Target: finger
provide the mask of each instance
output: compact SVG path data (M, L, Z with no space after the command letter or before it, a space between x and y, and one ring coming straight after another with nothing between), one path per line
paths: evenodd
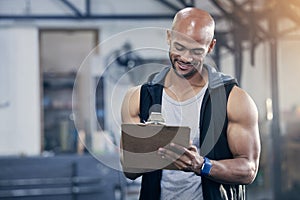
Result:
M191 151L196 152L198 152L198 150L196 146L195 145L191 145L188 149Z
M162 158L165 159L169 160L172 164L173 163L176 167L177 168L181 170L187 168L187 165L181 160L177 159L170 155L173 155L171 154L165 151L167 151L167 150L160 148L159 151L160 153L158 154L162 155Z
M173 151L165 148L159 148L158 153L162 156L167 156L171 158L172 158L173 162L174 161L180 158L181 155L180 155Z
M195 157L194 153L192 153L195 152L196 152L198 151L194 151L196 147L192 145L192 146L188 148L192 148L193 151L190 150L180 145L173 143L171 143L170 146L177 149L182 152L184 152L181 154L184 154L190 158L191 160L194 159L195 159Z
M185 152L185 151L189 150L185 147L174 143L170 143L170 148L177 152L181 152L179 153L184 154Z
M198 150L196 146L195 145L191 145L187 148L183 146L173 143L171 143L170 146L177 149L178 150L184 153L184 152L188 150L191 151L197 152Z
M190 158L185 155L180 155L175 152L174 152L171 150L163 148L160 148L159 151L158 151L161 156L165 156L166 157L173 162L179 161L180 162L184 164L189 166L190 164L191 166L192 162Z
M184 147L173 143L172 143L168 145L164 148L170 150L178 154L179 155L183 155L185 151Z
M193 170L191 166L187 166L186 168L182 169L183 171L188 172L193 172Z
M180 160L174 160L171 156L170 158L167 154L166 157L166 159L168 159L173 162L171 163L174 164L178 169L183 170L189 167L187 166L189 165L187 165L183 162Z

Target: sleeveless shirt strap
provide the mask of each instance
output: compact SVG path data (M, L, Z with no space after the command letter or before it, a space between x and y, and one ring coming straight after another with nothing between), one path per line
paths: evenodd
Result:
M228 121L227 116L227 101L230 93L232 89L237 83L230 83L232 84L227 84L223 87L219 87L215 89L210 90L210 89L207 90L205 96L203 100L203 104L201 109L200 118L200 141L201 155L205 156L210 155L214 155L214 147L222 133L224 128L227 124ZM203 127L204 126L207 128L203 129Z

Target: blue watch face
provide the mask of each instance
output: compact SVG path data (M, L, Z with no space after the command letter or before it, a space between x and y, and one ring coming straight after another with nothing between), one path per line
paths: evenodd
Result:
M209 175L210 171L212 167L212 163L211 162L208 158L204 157L204 161L201 171L201 175Z

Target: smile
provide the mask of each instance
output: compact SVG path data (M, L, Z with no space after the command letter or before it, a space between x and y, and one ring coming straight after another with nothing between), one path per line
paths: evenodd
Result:
M178 61L177 62L178 67L182 70L187 70L195 68L194 67L194 65L190 63L186 63Z

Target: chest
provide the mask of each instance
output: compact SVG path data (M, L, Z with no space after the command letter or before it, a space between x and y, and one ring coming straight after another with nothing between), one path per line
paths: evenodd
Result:
M193 97L181 102L176 101L176 100L171 97L164 91L163 90L162 101L162 105L161 109L162 115L165 120L166 124L172 126L186 126L190 127L191 131L191 139L195 145L199 147L199 141L200 131L199 126L201 106L202 104L204 94L204 90L199 93Z

